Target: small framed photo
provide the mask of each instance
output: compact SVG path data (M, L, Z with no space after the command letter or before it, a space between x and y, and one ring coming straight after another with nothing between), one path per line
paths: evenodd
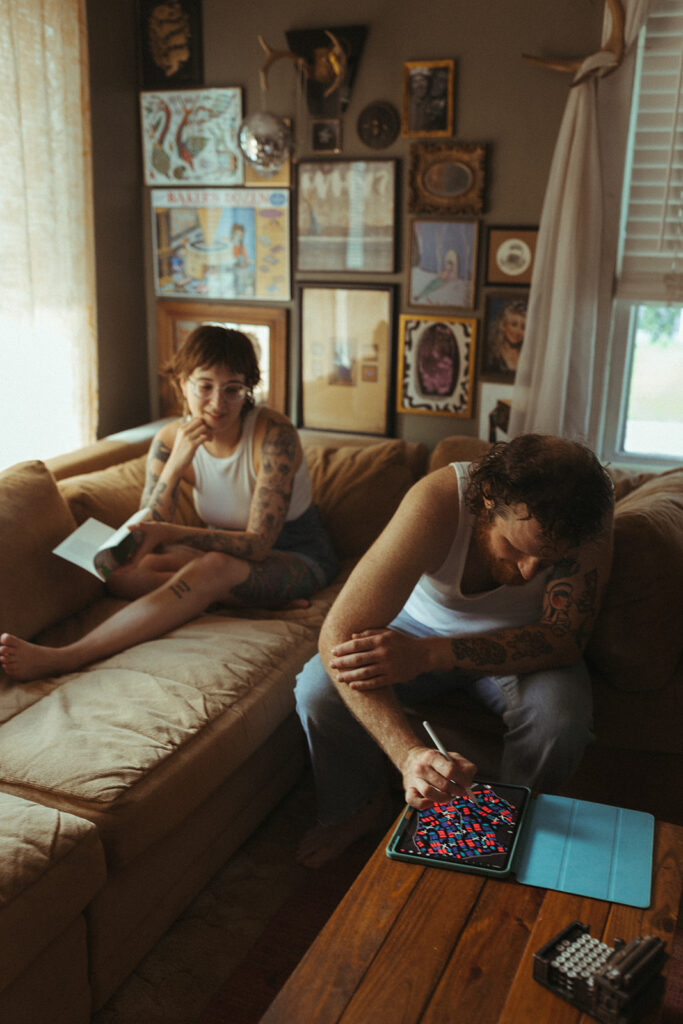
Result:
M525 336L529 290L514 293L486 294L485 301L484 329L481 347L481 375L501 380L514 380Z
M287 401L287 310L283 308L235 305L230 303L161 301L157 303L157 362L159 377L159 415L163 417L173 415L178 411L177 396L163 372L174 354L194 329L205 323L217 324L244 332L252 340L259 362L261 381L255 392L255 400L285 414Z
M416 214L477 215L483 212L484 204L486 149L485 144L473 143L443 143L415 143L411 144L409 175L409 211Z
M337 154L342 151L342 119L334 118L332 119L321 119L313 120L311 126L311 139L312 151L319 153L332 153Z
M300 421L305 428L356 432L386 436L389 431L391 366L394 295L394 287L304 285L300 289L301 382Z
M408 301L411 306L473 309L474 302L478 241L478 221L431 219L414 219L411 226L410 268L408 278Z
M137 0L139 40L139 76L141 88L167 89L198 86L202 84L203 72L203 47L201 13L201 0L175 0L171 3L164 4L156 0Z
M300 271L316 271L390 273L395 269L395 222L396 160L369 159L365 160L304 161L298 163L297 265Z
M242 91L239 87L174 91L140 92L140 108L144 180L146 185L188 188L195 185L231 186L242 184L244 179L243 158L237 139L242 117Z
M509 441L509 424L512 405L513 385L482 383L479 390L478 436L482 439L493 443Z
M472 417L473 403L472 395L476 350L477 320L469 318L441 318L437 316L413 317L402 313L399 328L399 356L397 390L397 411L403 413L439 414L467 418Z
M408 137L435 137L452 136L454 131L453 117L454 99L454 74L455 62L452 60L404 61L403 68L402 112L402 135Z
M491 226L488 230L488 238L486 264L486 285L527 286L531 283L535 257L538 232L538 227L505 227Z

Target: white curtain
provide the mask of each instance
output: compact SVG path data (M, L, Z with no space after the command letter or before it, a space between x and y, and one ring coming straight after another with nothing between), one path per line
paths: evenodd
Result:
M89 91L85 0L0 0L0 134L3 144L3 167L0 182L0 381L0 468L27 458L44 458L93 441L96 429L96 328Z
M571 88L555 149L541 216L524 343L516 374L510 423L510 436L531 431L594 441L596 410L600 403L606 364L608 317L614 268L623 165L630 110L634 43L647 16L650 0L623 0L627 59L616 71L603 78L591 76ZM602 52L587 59L577 73L577 80L588 70L609 64L609 56ZM606 13L604 40L608 37L612 20Z

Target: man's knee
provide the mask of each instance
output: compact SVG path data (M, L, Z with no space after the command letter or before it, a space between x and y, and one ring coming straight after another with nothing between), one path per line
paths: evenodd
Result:
M297 711L302 720L318 720L325 715L328 710L338 707L340 699L335 687L324 668L320 655L316 655L307 662L297 677L294 693Z

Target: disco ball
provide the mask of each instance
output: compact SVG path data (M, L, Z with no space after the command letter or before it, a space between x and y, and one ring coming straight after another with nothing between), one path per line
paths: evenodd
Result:
M261 176L266 177L276 174L284 163L291 148L292 139L290 127L285 120L270 113L260 112L246 117L240 126L238 135L239 145L246 160Z

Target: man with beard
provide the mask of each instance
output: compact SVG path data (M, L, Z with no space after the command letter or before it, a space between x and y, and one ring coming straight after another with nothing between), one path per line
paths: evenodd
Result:
M318 656L307 664L296 682L297 710L306 732L316 785L319 823L302 842L299 859L312 866L324 863L373 826L388 804L385 754L401 774L407 803L421 810L467 791L477 767L457 751L444 758L414 727L402 707L458 688L467 691L503 717L506 733L499 780L553 792L572 774L592 736L592 686L581 655L595 622L611 563L613 490L609 476L588 447L555 437L527 434L495 446L473 464L453 463L426 476L411 488L390 523L354 569L322 626Z

